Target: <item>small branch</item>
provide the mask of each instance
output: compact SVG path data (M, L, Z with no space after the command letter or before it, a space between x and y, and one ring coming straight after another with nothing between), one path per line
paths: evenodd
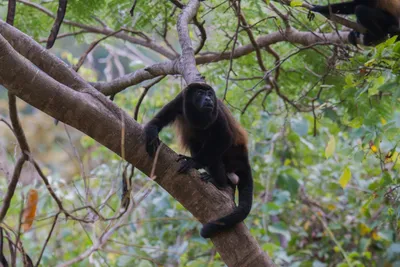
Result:
M200 32L200 42L194 53L194 54L198 54L201 51L205 44L207 37L206 31L204 27L204 25L205 21L204 21L200 23L197 18L197 16L195 16L193 20L194 23L197 27Z
M130 86L135 85L147 80L150 80L157 77L167 75L175 75L179 74L178 67L179 63L178 59L173 61L169 61L162 63L158 63L148 67L140 69L121 77L117 78L110 82L102 82L92 83L93 86L101 92L106 95L112 95L120 92Z
M14 171L5 196L4 197L3 203L2 207L0 211L0 223L2 223L5 217L10 206L11 200L14 194L20 175L24 162L25 164L25 160L24 156L20 156L14 168Z
M188 85L197 81L201 83L205 82L203 78L197 69L196 64L194 52L191 41L189 35L189 30L188 26L189 22L193 19L197 12L200 5L199 0L190 0L187 6L184 7L181 14L179 16L177 24L177 29L179 38L179 42L181 46L182 50L182 55L180 59L180 63L179 68L180 72Z
M26 262L26 258L25 253L23 248L22 243L20 240L21 233L22 219L23 214L24 210L24 205L25 199L23 194L21 191L21 205L19 214L18 219L18 223L16 236L16 240L15 243L17 247L20 244L22 254L24 263ZM11 259L11 265L14 267L16 266L16 252ZM23 265L27 266L26 264ZM28 266L30 267L29 264Z
M252 31L251 30L241 10L240 3L240 1L237 5L236 0L232 0L231 2L233 9L234 7L235 12L248 36L250 41L254 48L256 53L257 61L260 67L263 72L267 71L267 70L263 62L260 48L257 43Z
M54 218L54 220L52 226L48 235L42 248L41 252L37 261L35 265L35 266L39 266L40 262L46 247L50 239L54 229L57 222L58 216L59 218L60 213L57 213Z
M8 9L6 21L8 24L13 25L14 23L15 14L16 8L16 0L8 0Z
M266 86L257 91L250 99L247 103L243 109L241 113L243 115L246 111L247 109L250 105L257 97L257 96L263 92L266 92L266 95L270 94L272 92L272 88L268 85L269 86Z
M19 120L16 102L16 96L9 92L8 94L9 100L9 106L10 118L14 133L22 152L24 155L25 160L28 159L30 153L30 149L25 135Z
M137 0L133 0L133 3L131 8L129 12L132 17L133 17L135 8L137 3Z
M122 31L122 29L117 31L116 31L105 36L95 41L90 44L88 49L86 51L80 58L78 62L73 68L77 73L84 62L88 55L99 43L108 38L117 34Z
M155 81L146 86L144 86L144 90L139 99L137 104L135 108L134 117L135 120L138 121L138 117L140 106L144 98L150 89L152 87L156 84L160 82L162 79L166 77L167 76L164 76L157 78Z
M57 38L58 33L65 16L66 11L67 7L67 0L59 0L59 4L57 10L57 16L55 20L49 36L48 39L46 47L46 49L48 49L52 48Z
M121 39L132 43L137 44L152 50L169 59L174 59L175 55L173 54L163 46L152 40L146 40L132 36L130 36L121 32L117 34L116 33L115 38ZM82 29L92 33L107 35L115 31L108 28L103 28L84 24L68 20L64 20L63 23L64 25L68 25ZM33 8L41 12L54 19L56 19L56 17L51 11L36 3L31 2L26 0L17 0L17 2Z
M88 33L88 31L84 30L79 30L81 31L67 33L61 34L60 33L57 37L57 39L60 39L72 36L76 36L84 33ZM44 43L48 41L48 38L43 38L39 40L40 43Z

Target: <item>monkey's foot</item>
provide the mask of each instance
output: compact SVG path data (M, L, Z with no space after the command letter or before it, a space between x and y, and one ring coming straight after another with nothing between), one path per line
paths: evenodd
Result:
M200 164L193 159L194 158L188 157L189 158L184 161L182 161L178 170L178 173L187 173L190 169L194 169L198 170L198 169L202 168L201 164Z
M202 172L201 174L200 172L200 179L203 181L208 183L209 182L214 183L214 180L212 176L206 172Z
M200 179L205 182L207 183L211 183L212 184L217 188L220 190L226 189L227 185L223 186L218 185L215 180L209 173L205 172L202 173L200 173Z
M184 160L191 160L193 159L189 156L184 155L182 154L178 154L178 157L176 161L178 162Z

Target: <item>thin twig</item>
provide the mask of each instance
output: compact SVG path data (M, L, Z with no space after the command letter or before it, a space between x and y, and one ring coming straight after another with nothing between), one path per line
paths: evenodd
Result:
M64 19L67 7L67 0L59 0L59 4L57 10L57 16L55 20L49 36L48 39L46 47L46 49L48 49L52 48L57 38L58 33L60 29L62 23Z
M78 62L74 67L74 69L77 73L84 62L90 52L101 42L109 37L110 37L123 31L121 28L120 30L113 32L91 43L89 47L86 51L80 58Z
M0 211L0 223L2 223L5 217L10 206L11 200L14 194L20 175L23 165L24 164L26 160L25 160L24 156L20 156L14 168L14 171L10 182L8 186L7 192L4 198L2 207Z
M8 0L8 9L6 21L8 24L13 25L14 23L16 7L16 0Z
M134 114L134 118L137 122L138 120L138 116L140 107L142 102L144 98L148 92L155 84L159 83L162 79L166 77L165 75L156 79L156 80L149 84L145 86L144 85L144 90L139 98L138 102L135 108Z
M58 217L60 214L60 212L59 212L55 215L54 220L52 226L48 235L42 248L41 252L37 261L35 265L35 266L39 266L40 262L46 247L50 239L54 229L57 222Z

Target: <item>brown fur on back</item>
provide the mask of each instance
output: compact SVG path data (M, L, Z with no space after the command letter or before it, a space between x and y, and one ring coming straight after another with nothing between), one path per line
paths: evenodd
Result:
M393 16L400 17L400 0L378 0L378 2L377 7L380 8L393 15Z
M247 150L247 146L248 138L247 133L239 123L235 119L228 108L223 104L221 100L218 99L219 112L222 112L224 116L228 123L230 129L233 134L233 145L243 145ZM174 123L175 132L180 146L184 151L187 151L189 142L192 135L192 131L189 126L185 121L184 115L179 115L176 119Z
M185 123L185 120L183 115L179 115L175 120L174 124L173 124L176 136L178 140L179 146L180 146L182 150L186 151L190 148L188 146L191 135L192 135L191 130L188 124L189 123Z
M246 147L247 149L248 137L247 133L245 130L240 124L241 123L237 122L226 105L223 104L221 100L218 99L218 104L220 108L223 112L228 122L229 128L230 126L232 133L233 131L233 144L236 145L242 145Z

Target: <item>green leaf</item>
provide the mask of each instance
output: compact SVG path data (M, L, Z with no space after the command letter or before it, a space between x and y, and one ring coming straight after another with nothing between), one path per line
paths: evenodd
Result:
M292 239L290 233L286 224L282 222L277 222L279 223L275 223L269 226L268 225L268 230L270 233L281 234L288 240Z
M346 187L349 182L351 178L351 172L349 168L350 167L345 167L344 171L339 180L339 184L341 185L343 189Z
M295 7L302 6L303 2L304 1L298 0L294 0L290 2L290 6L293 7Z
M352 127L353 128L358 128L362 126L364 120L363 117L357 117L355 118L349 122L348 121L348 126Z
M298 188L299 188L299 184L298 181L291 176L287 174L282 174L280 175L279 175L276 183L279 188L289 191L292 196L297 194Z
M328 158L329 158L334 154L336 145L335 137L332 135L331 135L329 140L325 149L325 157Z
M358 162L362 162L364 158L364 153L362 150L357 152L354 154L354 160Z
M388 172L385 172L383 175L383 176L380 181L380 186L384 187L392 183L393 182L392 178Z

